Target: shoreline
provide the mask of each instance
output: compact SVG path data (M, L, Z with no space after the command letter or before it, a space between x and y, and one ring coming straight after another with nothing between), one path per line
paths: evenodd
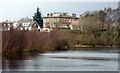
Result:
M95 46L85 45L75 45L75 48L118 48L118 46L103 46L99 45Z
M8 52L2 52L2 55L7 55L19 53L34 53L32 52L36 53L40 53L51 52L57 52L59 50L43 50L45 51L37 50L37 51L33 49L34 50L26 50L22 51L18 52L20 51L16 51L12 52L14 51ZM83 45L75 45L75 47L73 48L120 48L117 46L97 46ZM71 48L67 50L63 50L64 51L75 50L75 49L71 49ZM90 49L81 49L82 50L92 50ZM99 50L97 49L92 49L95 50ZM103 50L105 49L100 49ZM80 50L80 49L79 49L79 50ZM61 51L62 51L62 50L61 50Z

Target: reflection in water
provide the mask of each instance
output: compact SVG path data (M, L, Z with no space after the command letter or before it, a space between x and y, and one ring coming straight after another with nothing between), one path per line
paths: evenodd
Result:
M82 57L78 58L72 57L54 57L52 58L56 58L67 59L78 59L91 60L95 60L104 61L108 61L112 60L113 61L117 61L119 59L116 58L114 59L102 58L90 57Z
M3 55L2 58L2 67L4 71L5 68L13 70L12 69L14 70L15 69L20 69L20 65L18 64L22 64L20 63L24 64L24 61L21 60L29 60L37 54L33 53L30 53L26 52L28 53L18 53L7 55ZM21 63L21 61L22 61L22 62ZM24 67L24 66L23 65L23 67Z
M117 52L114 51L116 50L105 50L104 52L102 51L63 51L52 53L48 52L50 53L37 54L31 53L22 53L11 55L3 56L3 60L2 62L3 66L3 70L6 71L119 71L117 70L118 68L118 56Z

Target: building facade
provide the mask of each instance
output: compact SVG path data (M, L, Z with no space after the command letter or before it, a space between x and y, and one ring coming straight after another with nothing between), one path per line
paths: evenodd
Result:
M68 13L48 13L46 17L43 17L43 27L46 28L69 28L69 24L70 26L71 22L75 21L79 21L77 20L80 19L75 16L77 15L73 13L72 16L68 15Z

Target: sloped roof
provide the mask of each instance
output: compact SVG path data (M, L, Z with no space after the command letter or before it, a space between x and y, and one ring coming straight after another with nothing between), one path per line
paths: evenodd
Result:
M15 23L15 21L11 21L5 20L7 21L2 22L2 24L8 24Z
M78 21L74 21L69 25L79 25L79 22Z
M17 22L18 24L27 23L33 24L35 22L31 19L27 18L23 18L21 19Z
M78 17L73 17L69 15L67 14L69 13L52 13L50 14L49 12L49 16L42 17L45 18L73 18L78 19Z

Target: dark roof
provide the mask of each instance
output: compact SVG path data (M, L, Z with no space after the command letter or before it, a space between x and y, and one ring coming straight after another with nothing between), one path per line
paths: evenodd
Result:
M42 17L45 18L68 18L79 19L78 17Z
M11 24L15 22L10 21L4 21L6 22L2 22L2 24Z

